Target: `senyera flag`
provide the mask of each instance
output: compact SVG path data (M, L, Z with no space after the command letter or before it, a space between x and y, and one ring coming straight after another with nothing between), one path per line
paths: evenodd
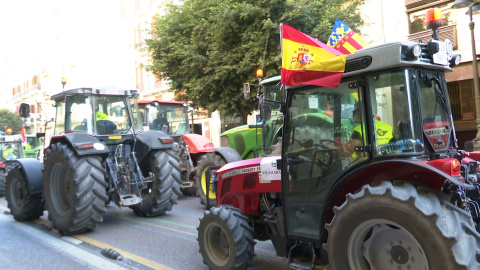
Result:
M339 19L336 19L335 23L327 45L333 47L339 51L345 54L349 54L353 53L358 50L363 48L368 47L368 43L357 33L355 32Z
M288 86L294 86L304 84L331 87L337 88L342 78L343 73L345 69L346 56L316 39L305 34L288 25L281 24L281 37L282 59L281 83Z

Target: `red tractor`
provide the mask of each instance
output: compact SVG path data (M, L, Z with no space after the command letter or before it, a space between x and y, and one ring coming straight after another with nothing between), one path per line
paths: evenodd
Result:
M444 73L460 61L459 55L452 55L451 42L432 39L427 44L406 41L385 44L361 50L347 57L346 70L338 88L311 86L286 87L286 99L282 106L282 155L241 161L228 164L215 171L215 182L217 193L217 206L205 211L198 228L198 242L204 263L211 269L245 269L252 266L255 241L271 240L279 257L287 257L291 269L313 269L318 265L326 265L333 269L480 269L480 203L480 152L466 152L458 149ZM273 101L264 100L259 104L263 121L268 121Z
M214 147L213 143L208 139L200 135L192 133L192 129L189 127L188 114L189 103L181 101L143 100L139 102L140 111L143 115L144 125L144 129L155 130L162 131L175 140L176 146L175 150L179 158L183 181L181 188L183 194L198 196L202 204L207 205L215 205L215 190L210 189L207 193L207 186L214 187L208 184L212 179L205 174L209 168L221 166L229 162L241 160L241 158L237 151L228 147Z

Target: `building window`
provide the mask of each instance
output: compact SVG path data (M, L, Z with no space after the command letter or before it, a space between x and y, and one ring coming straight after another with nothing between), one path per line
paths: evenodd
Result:
M427 10L433 8L439 8L442 14L443 22L442 26L439 29L438 39L442 41L447 38L452 41L454 49L457 49L456 27L457 21L457 14L456 10L450 9L454 1L449 0L439 1L434 1L424 0L422 1L414 1L414 4L406 5L408 18L409 35L408 39L412 41L425 43L432 38L432 30L426 29L425 20Z
M408 14L409 26L409 34L412 34L428 30L426 29L425 21L426 11L433 7L427 4L424 8L422 5L421 9L414 9L409 13L407 9ZM453 2L452 0L448 3L444 3L433 6L440 9L442 15L443 21L443 26L452 25L457 25L457 19L455 10L451 9Z
M447 85L451 108L454 121L471 121L475 120L475 106L473 96L474 96L473 89L473 80L465 80L461 81L448 82Z

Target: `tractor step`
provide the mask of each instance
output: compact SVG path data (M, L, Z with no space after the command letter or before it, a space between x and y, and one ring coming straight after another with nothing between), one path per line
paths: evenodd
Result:
M295 270L311 270L313 269L311 265L304 265L299 263L293 262L292 261L289 265L289 268Z
M316 257L315 250L311 242L304 242L296 240L294 245L289 249L288 258L288 265L290 269L299 270L311 270L315 269L315 261ZM297 254L296 255L296 261L294 261L294 257L293 253ZM295 252L296 249L301 250ZM298 258L302 256L304 258ZM307 260L309 256L310 260Z
M133 194L126 194L124 195L120 195L120 206L132 206L138 204L142 202L142 199L139 197Z

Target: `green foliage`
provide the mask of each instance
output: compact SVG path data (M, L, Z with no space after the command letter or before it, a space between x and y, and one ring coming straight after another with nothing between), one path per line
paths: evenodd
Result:
M12 128L12 134L19 134L21 129L23 125L23 123L21 119L18 114L13 113L6 109L0 109L0 131L6 132L5 131L5 129L9 127Z
M340 19L356 32L363 22L356 8L365 0L185 0L182 5L169 4L164 16L157 15L152 25L152 38L145 41L145 49L151 56L151 64L146 67L160 79L170 79L172 88L180 99L193 101L195 107L202 107L211 111L218 110L226 115L240 115L245 123L247 115L256 108L258 100L243 100L243 82L256 82L255 71L259 68L264 68L264 78L280 75L281 64L279 24L284 23L327 43L336 18Z

